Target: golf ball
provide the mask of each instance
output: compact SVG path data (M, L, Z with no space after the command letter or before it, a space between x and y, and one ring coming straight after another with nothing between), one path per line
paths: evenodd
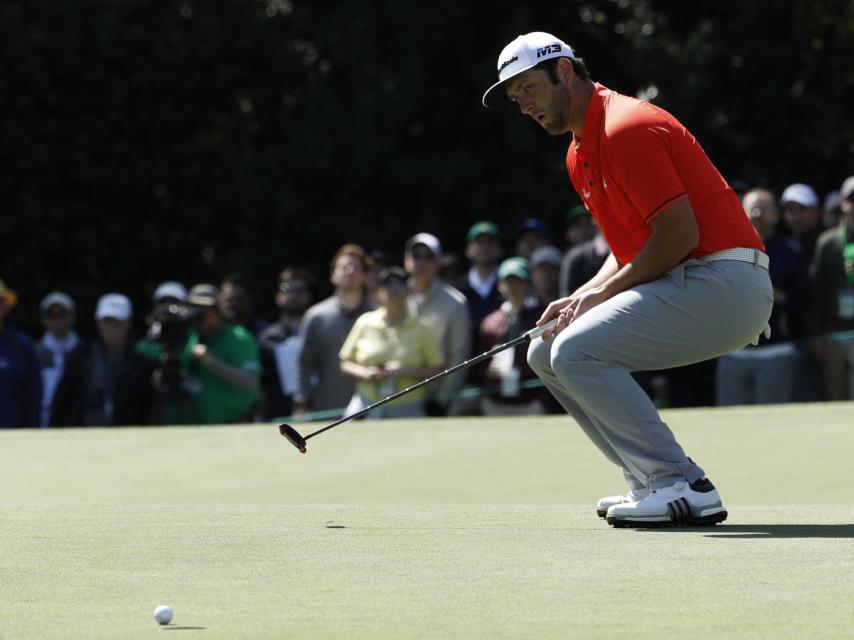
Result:
M166 625L172 620L173 614L171 607L164 605L159 605L154 611L154 617L157 622L162 625Z

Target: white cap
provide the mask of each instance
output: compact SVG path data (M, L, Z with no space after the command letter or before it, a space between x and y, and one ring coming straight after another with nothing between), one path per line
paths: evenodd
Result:
M845 179L840 189L840 196L842 200L849 200L854 198L854 174Z
M167 281L160 284L155 291L152 298L155 303L166 297L171 297L183 302L186 300L187 294L187 288L182 284L175 281Z
M806 207L817 207L819 204L818 196L812 187L802 183L796 183L787 187L784 191L781 197L781 204L784 205L790 202L798 203Z
M552 58L562 57L575 58L574 51L570 46L551 34L540 32L532 32L518 37L505 47L499 55L497 64L499 81L491 86L483 95L482 102L485 107L491 106L487 101L494 97L494 91L510 78L531 68L543 61Z
M130 319L133 313L131 301L125 296L117 293L109 293L100 297L97 304L95 314L95 319L100 320L106 318L114 318L122 321L126 321Z
M46 313L51 306L57 305L71 312L75 312L75 305L71 297L64 293L57 291L53 291L45 296L40 303L40 309L42 313Z
M411 254L415 245L422 244L431 250L436 257L442 256L442 248L440 242L437 237L429 233L422 232L415 235L406 242L405 249L405 254Z

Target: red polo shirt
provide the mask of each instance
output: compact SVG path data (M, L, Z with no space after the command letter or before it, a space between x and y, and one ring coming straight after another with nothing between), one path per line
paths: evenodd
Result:
M586 114L582 139L575 135L567 153L566 162L572 184L600 227L613 253L621 265L631 262L652 234L651 221L670 205L689 198L699 226L699 243L686 258L706 255L726 248L745 247L764 250L763 244L744 211L738 198L711 162L697 141L677 119L667 112L649 103L619 94L596 83Z

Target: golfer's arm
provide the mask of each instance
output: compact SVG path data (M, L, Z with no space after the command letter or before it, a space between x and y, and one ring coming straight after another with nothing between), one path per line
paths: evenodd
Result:
M651 281L661 277L681 262L699 243L699 228L689 200L685 199L666 208L651 222L652 234L633 260L625 265L607 279L600 285L609 298L638 284Z
M575 297L588 290L602 285L615 275L619 270L619 265L612 252L608 256L597 274L583 285L573 292L571 292L571 296Z

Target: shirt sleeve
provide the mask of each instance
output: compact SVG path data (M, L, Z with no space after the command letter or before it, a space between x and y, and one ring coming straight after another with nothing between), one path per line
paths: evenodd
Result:
M340 359L348 361L355 362L356 354L356 345L361 336L362 330L364 323L363 319L366 314L362 314L355 322L352 328L348 334L338 354Z
M667 123L642 122L635 124L628 124L611 134L611 153L609 159L611 173L647 224L651 222L669 206L688 197L688 193L675 168L673 154L674 136L689 134L675 130Z
M471 352L471 337L470 319L468 309L466 305L462 304L455 307L449 326L450 330L450 345L449 352L451 361L446 364L450 365L456 365L468 358Z
M433 367L438 367L445 364L445 360L441 344L438 338L433 332L428 324L422 320L419 322L420 326L421 345L423 362L426 366Z

